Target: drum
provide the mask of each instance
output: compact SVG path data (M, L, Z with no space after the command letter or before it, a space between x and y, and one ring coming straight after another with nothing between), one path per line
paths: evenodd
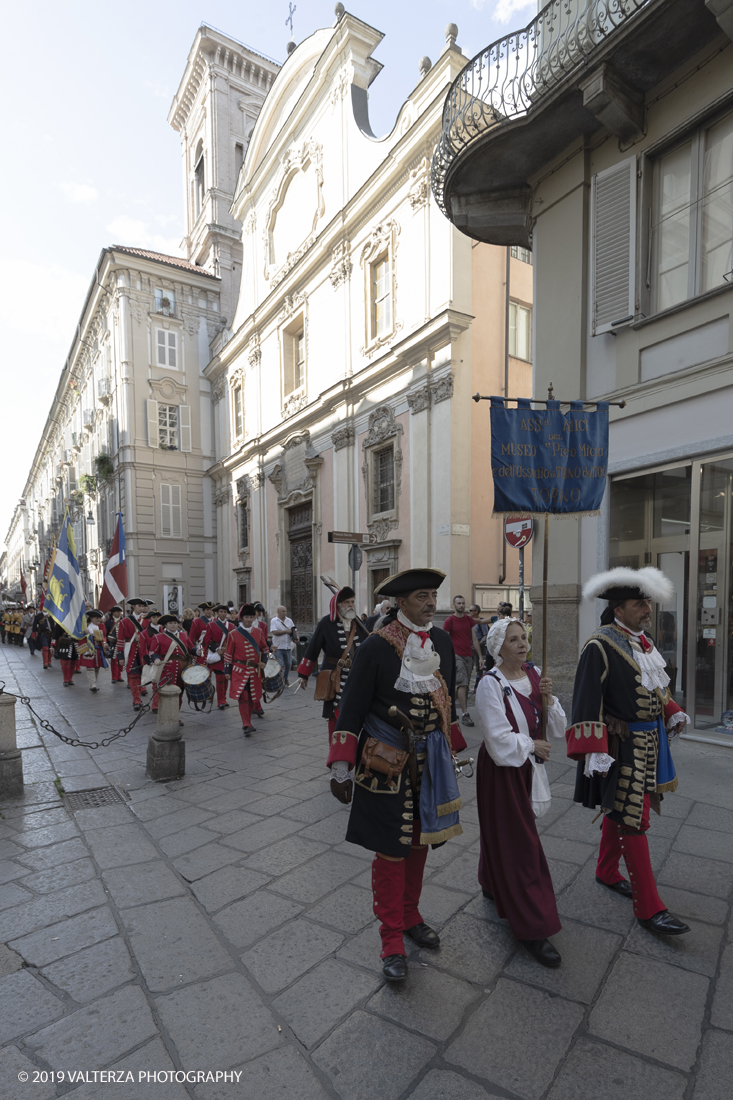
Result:
M282 668L274 657L270 656L268 659L262 674L263 696L265 703L271 703L281 695L284 689L284 677Z
M191 665L183 671L182 676L189 704L194 706L197 711L204 708L207 702L212 704L215 694L214 686L211 681L209 669L203 665Z

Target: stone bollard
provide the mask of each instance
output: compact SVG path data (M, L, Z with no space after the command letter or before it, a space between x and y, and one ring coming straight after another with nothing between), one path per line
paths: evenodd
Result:
M3 692L0 696L0 798L18 797L24 793L23 767L21 750L17 748L15 708L17 697Z
M166 685L158 689L158 705L157 724L155 732L149 739L146 766L146 775L153 780L158 782L182 778L185 774L185 742L181 740L181 730L179 724L179 711L178 700L182 689L174 685Z

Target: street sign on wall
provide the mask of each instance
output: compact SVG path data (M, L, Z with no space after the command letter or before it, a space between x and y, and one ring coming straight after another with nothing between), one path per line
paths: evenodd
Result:
M518 549L527 545L531 540L533 535L534 521L532 517L527 515L509 515L504 518L504 536L508 545Z
M378 537L373 533L366 533L339 531L330 531L328 534L328 542L339 544L355 544L360 545L365 544L376 543Z
M355 572L359 571L361 567L363 559L363 553L360 546L354 542L349 550L348 559L349 567Z

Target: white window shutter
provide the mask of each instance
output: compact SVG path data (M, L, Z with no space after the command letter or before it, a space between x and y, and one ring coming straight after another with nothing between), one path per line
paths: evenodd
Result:
M158 401L154 399L148 399L146 402L147 412L148 434L148 446L156 448L159 446L158 408Z
M179 419L180 451L192 451L192 445L190 406L186 405L179 405Z
M157 329L156 332L157 350L156 355L156 361L157 365L164 366L167 364L166 343L166 334L165 330Z
M634 156L593 176L591 192L591 311L592 335L613 331L613 323L635 314L636 212L636 157Z
M177 369L177 334L172 331L167 332L168 342L168 366Z
M161 535L164 537L170 537L172 532L171 529L171 485L161 483Z
M171 535L176 538L182 538L182 517L181 494L181 489L179 485L170 485L171 505Z

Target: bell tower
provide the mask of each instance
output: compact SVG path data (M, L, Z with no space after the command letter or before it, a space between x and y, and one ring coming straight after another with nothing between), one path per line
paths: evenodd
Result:
M265 97L280 67L276 62L202 23L195 37L181 82L169 112L168 122L181 136L185 223L184 252L188 260L221 278L221 313L227 324L232 324L242 275L242 226L229 212L249 138Z

